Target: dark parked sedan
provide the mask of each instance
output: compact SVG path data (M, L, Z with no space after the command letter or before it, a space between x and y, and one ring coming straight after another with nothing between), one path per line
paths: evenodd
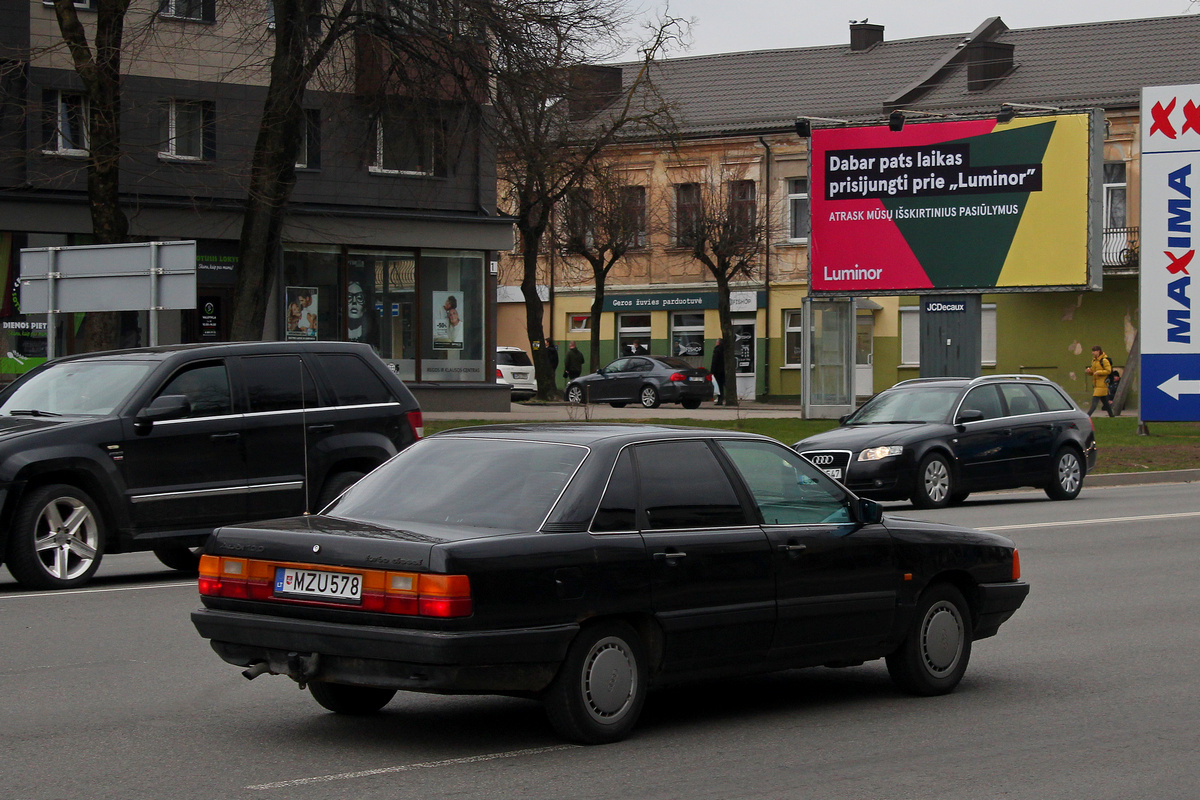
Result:
M662 402L677 403L688 409L698 408L703 401L713 397L713 387L711 374L702 367L694 367L683 359L669 356L653 356L647 355L619 358L596 372L573 380L566 387L566 397L569 402L577 404L607 402L616 407L622 407L630 403L639 403L646 408L657 408Z
M886 500L909 499L916 507L933 508L962 502L971 492L1028 486L1043 488L1052 500L1070 500L1080 493L1085 475L1095 467L1097 455L1093 424L1057 384L1037 375L1001 375L976 378L929 378L902 382L875 396L842 421L841 427L797 442L793 448L860 495Z
M884 518L877 503L855 497L794 451L765 436L649 426L574 424L458 429L418 442L356 484L321 515L223 528L207 544L199 584L204 606L191 619L220 656L252 678L264 673L288 675L335 713L368 713L382 708L397 691L515 694L543 699L552 725L563 737L591 744L620 740L635 725L648 689L682 681L815 665L848 666L883 657L896 684L920 696L949 693L963 677L974 641L991 635L1020 607L1028 591L1012 541L1000 536L941 524Z

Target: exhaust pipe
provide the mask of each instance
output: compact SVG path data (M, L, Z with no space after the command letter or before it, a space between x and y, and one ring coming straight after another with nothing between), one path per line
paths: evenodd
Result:
M247 680L252 680L261 675L270 671L270 666L268 662L260 661L251 665L241 673Z

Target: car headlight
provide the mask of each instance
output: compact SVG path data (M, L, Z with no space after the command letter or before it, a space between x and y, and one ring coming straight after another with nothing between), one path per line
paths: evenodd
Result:
M857 461L875 461L900 454L904 451L902 446L880 446L882 447L867 448L860 452Z

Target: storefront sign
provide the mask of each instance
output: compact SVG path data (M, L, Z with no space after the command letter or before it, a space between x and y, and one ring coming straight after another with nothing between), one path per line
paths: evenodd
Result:
M1195 232L1196 197L1200 194L1200 85L1143 88L1142 96L1140 317L1141 355L1140 419L1160 421L1200 421L1200 336L1196 331L1193 311L1200 294L1192 284L1191 273L1200 263L1195 261L1198 239Z
M662 310L677 311L714 309L718 308L718 294L714 292L696 292L692 293L621 295L610 295L605 297L603 307L604 312L638 312ZM765 292L745 291L743 292L730 292L731 310L735 312L752 311L765 306Z

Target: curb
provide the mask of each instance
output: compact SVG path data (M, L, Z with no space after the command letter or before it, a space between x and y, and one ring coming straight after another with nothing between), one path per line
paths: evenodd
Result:
M1122 473L1088 474L1084 480L1086 486L1122 486L1165 483L1183 483L1200 481L1200 469L1151 471L1134 473Z

